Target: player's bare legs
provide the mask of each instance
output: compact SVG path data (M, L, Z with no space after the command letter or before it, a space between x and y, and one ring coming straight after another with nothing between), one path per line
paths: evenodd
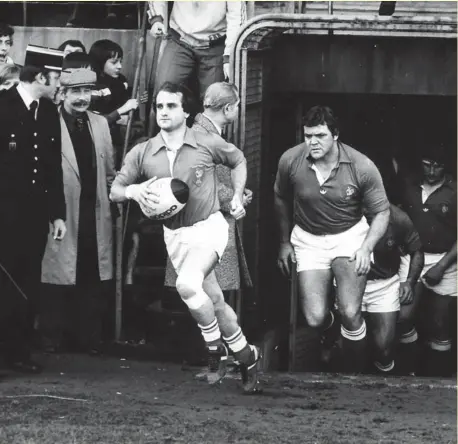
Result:
M299 290L299 294L302 311L305 318L309 326L313 328L325 328L329 313L329 309L328 296L331 290L332 278L332 271L329 269L320 269L318 270L306 270L298 272Z
M232 309L225 303L222 293L213 271L218 259L217 253L211 249L203 248L195 248L188 252L180 268L176 283L176 288L184 302L188 305L191 314L197 322L207 346L209 353L209 365L208 382L213 383L219 382L225 375L228 352L221 338L221 329L223 333L223 338L241 364L242 376L245 392L250 393L257 391L257 365L260 358L260 350L256 347L249 345L241 329L238 325L236 316Z
M363 370L365 366L366 330L366 325L361 311L362 301L367 280L365 275L359 276L355 270L355 262L350 262L348 257L338 257L332 263L332 270L334 274L337 286L336 291L336 299L342 323L341 330L344 359L344 370L351 372L359 372Z
M372 343L374 346L373 358L375 367L379 372L386 373L392 371L394 367L393 350L396 337L396 323L399 315L399 311L392 312L377 313L373 312L367 313L367 318L370 328Z

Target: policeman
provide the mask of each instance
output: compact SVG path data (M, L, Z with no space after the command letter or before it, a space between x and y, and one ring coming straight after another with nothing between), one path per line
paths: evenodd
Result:
M62 177L60 124L57 109L50 100L58 87L64 52L30 45L26 49L25 63L20 75L20 83L3 94L0 100L0 205L1 209L0 228L0 325L4 346L5 361L9 368L21 372L36 373L41 370L40 366L31 360L29 347L31 316L36 302L40 279L42 259L51 222L54 239L62 240L66 231L64 220L66 212Z

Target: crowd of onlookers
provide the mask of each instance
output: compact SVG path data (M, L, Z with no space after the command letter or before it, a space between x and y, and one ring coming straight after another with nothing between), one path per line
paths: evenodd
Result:
M31 306L29 323L32 334L40 332L40 346L46 351L80 350L94 355L99 353L103 310L100 302L109 300L99 295L112 293L113 266L113 236L104 231L106 237L101 243L98 222L101 217L112 232L114 206L110 205L107 192L115 173L121 166L123 145L129 113L148 100L147 92L131 99L129 86L122 72L123 48L112 40L97 40L87 51L83 41L67 40L58 47L63 57L61 83L48 98L60 109L61 126L66 125L68 137L62 131L62 154L65 158L66 142L75 148L75 160L69 160L70 168L64 171L64 188L69 220L73 161L80 171L81 196L73 215L86 230L84 243L77 231L67 237L74 240L73 247L64 247L88 252L87 257L76 254L75 267L85 271L85 278L98 269L97 284L105 266L111 269L101 281L109 285L97 286L97 294L93 294L92 282L77 282L77 294L67 290L71 287L61 276L54 280L49 257L58 257L60 247L49 239L44 260L44 268L51 278L43 278L40 302ZM455 371L453 329L456 307L456 181L447 172L445 150L450 149L433 140L421 157L418 175L399 186L402 191L396 198L390 196L391 210L389 228L374 249L370 269L363 272L369 275L361 305L374 352L369 370L384 374L396 373L395 352L408 358L407 372L429 375L449 374ZM177 84L196 74L196 96L202 100L206 125L214 124L221 134L224 126L235 119L239 100L237 90L221 83L229 74L229 34L233 40L236 30L233 22L221 25L227 9L214 11L218 19L206 26L222 27L206 47L199 47L197 38L182 44L188 25L179 10L172 16L170 37L158 68L157 85L169 80ZM321 358L331 369L335 360L342 358L342 343L366 338L366 324L353 328L343 326L351 306L341 301L327 315L326 310L313 311L306 301L309 296L305 289L301 299L304 316L310 326L319 328L323 343ZM13 44L14 30L10 25L0 25L0 102L8 90L20 83L21 69L8 55ZM243 255L240 234L234 224L232 244L237 263L237 282L228 284L223 290L239 290L241 268L246 273L245 280L251 282ZM338 129L329 110L320 108L313 117L306 116L305 127L323 126L330 130L330 136L338 139ZM165 34L166 1L151 5L151 32L157 36ZM285 273L291 273L287 263L293 256L291 251L278 262ZM221 173L220 182L227 181L227 188L221 187L219 198L230 189L230 177ZM82 122L73 111L80 109L92 111ZM342 199L350 199L355 192L354 187L348 186ZM166 285L175 286L169 262ZM328 290L339 294L338 282L334 281ZM245 190L245 206L251 202L252 192ZM103 208L99 214L86 209L91 207ZM303 233L293 232L299 244ZM86 153L76 147L94 147ZM60 304L65 299L82 302ZM372 225L372 215L367 213L367 222ZM237 6L227 12L235 16ZM11 150L15 142L11 139L8 144ZM327 194L323 186L317 193ZM242 19L239 10L238 27ZM103 167L97 162L103 157ZM220 265L223 272L228 265ZM398 169L393 158L393 169ZM396 171L398 178L404 172ZM105 244L111 244L102 252ZM305 266L317 267L316 263ZM311 271L306 268L297 271Z

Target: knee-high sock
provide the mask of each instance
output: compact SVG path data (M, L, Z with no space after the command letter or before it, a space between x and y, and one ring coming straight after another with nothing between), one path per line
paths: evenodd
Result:
M365 351L367 342L366 333L366 324L364 319L361 327L353 331L346 329L342 324L341 328L343 357L342 370L348 372L360 372L364 371L367 364Z
M198 325L201 330L202 335L204 339L207 344L213 344L217 343L221 341L221 334L216 317L211 323L205 326L198 324Z

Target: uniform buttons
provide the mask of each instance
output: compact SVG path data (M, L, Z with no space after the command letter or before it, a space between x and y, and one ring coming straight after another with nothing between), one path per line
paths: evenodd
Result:
M35 144L34 147L36 150L38 147L38 145Z
M34 169L33 172L36 173L37 173L37 169Z
M38 161L38 157L34 157L34 160L37 161Z
M423 207L423 212L427 212L430 210L426 207Z
M32 180L32 184L35 184L36 181L34 180Z
M326 192L326 189L320 188L320 194L322 194L322 195L326 194L327 190Z
M34 135L35 138L37 135L36 131L33 135Z

